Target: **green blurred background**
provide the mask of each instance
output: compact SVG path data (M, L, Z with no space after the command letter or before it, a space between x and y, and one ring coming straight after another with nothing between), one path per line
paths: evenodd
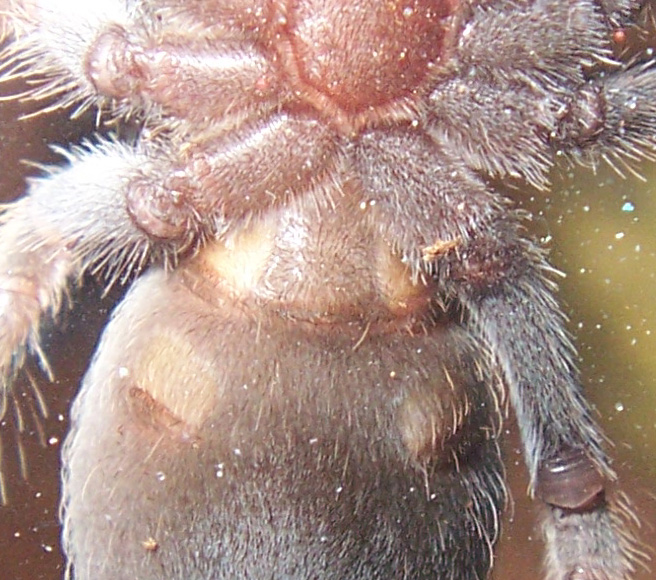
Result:
M580 354L584 383L588 397L596 406L599 421L614 444L612 452L623 489L631 496L643 525L641 540L648 546L655 546L656 502L656 164L645 163L640 169L643 179L632 176L624 179L605 167L595 174L583 170L555 172L553 193L546 196L517 196L535 215L533 229L551 250L551 262L567 275L560 282L560 292ZM511 440L506 448L516 516L511 525L506 525L494 578L512 580L526 578L527 562L533 562L528 569L540 570L540 537L532 519L539 508L525 501L526 480L516 442ZM635 577L646 580L656 577L644 569Z

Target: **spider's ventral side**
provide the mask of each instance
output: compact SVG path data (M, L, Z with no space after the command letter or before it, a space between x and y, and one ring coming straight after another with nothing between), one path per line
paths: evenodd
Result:
M483 579L489 575L506 495L498 442L506 392L519 423L532 494L545 503L546 577L552 580L629 580L640 557L621 495L608 487L616 479L578 380L575 351L567 334L545 254L522 230L526 217L488 183L508 176L544 190L556 155L593 166L604 159L621 171L656 152L656 67L643 63L621 64L613 60L613 40L639 16L640 4L631 0L168 0L14 0L6 16L3 79L27 78L36 110L98 106L105 116L141 118L140 135L130 143L103 137L64 152L67 166L48 169L30 181L27 195L6 209L0 229L0 365L4 406L12 400L12 379L28 351L38 354L41 317L56 313L69 286L87 272L104 272L108 284L140 276L111 320L72 411L72 428L64 450L62 518L69 569L78 580L200 578L378 579L407 578Z

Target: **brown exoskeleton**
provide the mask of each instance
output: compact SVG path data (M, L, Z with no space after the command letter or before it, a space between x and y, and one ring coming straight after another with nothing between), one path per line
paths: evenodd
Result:
M544 190L557 153L593 165L603 158L619 166L654 154L656 134L656 71L645 64L621 67L611 61L612 35L629 24L640 4L629 0L352 1L114 0L88 7L69 0L23 0L12 3L7 20L15 38L5 53L4 77L36 80L33 99L60 97L55 106L98 104L119 117L143 114L143 127L135 144L105 137L68 151L69 164L31 181L29 194L6 210L0 233L0 360L6 398L26 348L38 352L42 314L57 311L69 283L88 271L108 272L108 283L143 272L110 322L73 409L73 426L64 451L63 543L75 578L485 578L490 569L506 492L497 441L506 391L519 423L532 492L548 505L544 525L549 579L605 580L630 578L637 554L621 508L605 488L615 478L579 383L575 354L553 294L552 270L542 251L521 229L527 217L491 187L485 178L521 178Z

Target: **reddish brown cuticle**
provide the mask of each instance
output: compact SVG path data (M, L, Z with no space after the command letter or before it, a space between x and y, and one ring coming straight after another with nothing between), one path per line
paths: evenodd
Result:
M133 77L125 77L126 62L117 62L118 55L123 59L127 59L132 55L126 37L120 29L112 29L99 37L95 43L86 60L86 73L98 92L106 97L123 97L130 93L132 86ZM134 70L134 65L130 68Z
M605 478L600 474L592 461L583 451L565 448L553 460L545 462L538 474L538 486L537 495L544 501L550 505L574 512L584 512L595 508L604 501L605 493Z
M621 45L625 43L627 39L626 35L626 31L622 28L619 28L614 31L613 30L612 39L615 44Z
M150 235L162 239L179 239L183 237L188 226L186 219L186 210L178 201L177 197L173 193L156 191L146 185L136 185L126 194L127 210L134 224Z
M445 60L453 32L458 4L456 0L420 0L392 3L369 0L358 3L339 1L312 0L285 6L285 17L278 20L280 27L279 40L274 43L286 76L296 88L296 93L313 107L332 119L344 134L353 132L373 118L387 114L396 107L410 109L439 62Z

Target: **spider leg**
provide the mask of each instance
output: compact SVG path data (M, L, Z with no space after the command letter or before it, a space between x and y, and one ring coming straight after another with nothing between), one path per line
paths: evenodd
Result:
M461 304L465 313L464 325L489 350L491 363L501 370L518 423L530 476L531 490L551 507L544 526L550 554L563 554L559 562L568 575L584 569L589 578L626 578L632 567L633 547L623 519L605 497L606 483L615 479L604 450L604 441L581 390L573 345L566 330L564 317L554 296L555 284L549 279L553 271L542 252L522 231L523 213L505 208L503 200L463 165L451 159L446 152L426 135L410 129L361 139L360 168L365 189L370 191L384 217L379 219L385 239L401 241L395 248L419 276L433 276L446 300ZM592 543L568 541L576 528L583 537L595 539ZM569 577L552 571L554 578Z
M5 206L0 231L0 371L4 384L0 391L0 397L4 399L12 374L20 367L26 346L39 354L39 329L41 317L48 312L55 314L60 306L69 281L79 279L85 271L104 270L110 284L119 279L124 279L153 260L162 262L175 257L190 242L190 237L174 241L162 241L148 235L135 224L126 203L133 177L150 164L145 153L121 144L107 141L66 153L71 163L66 169L48 169L48 174L30 181L28 194L17 202Z
M557 128L552 137L552 145L570 156L576 161L595 168L603 159L621 175L628 173L637 174L637 165L643 160L656 160L656 105L653 96L656 92L656 69L652 61L601 76L590 81L580 88L573 96L567 107L562 110Z
M31 180L28 195L6 208L0 230L0 287L3 297L0 307L0 375L8 377L21 365L25 345L39 354L38 330L42 313L57 313L69 279L79 279L85 271L103 271L110 287L117 280L124 281L151 262L167 265L183 254L193 253L208 237L219 238L247 223L250 215L289 201L290 197L305 192L321 204L322 188L308 186L308 179L319 182L337 157L329 153L337 144L326 135L317 130L315 122L294 119L283 114L252 127L245 127L228 136L188 146L175 140L170 144L143 139L134 147L109 140L62 153L71 163L66 169L48 169L48 175ZM279 147L284 140L289 146Z
M29 78L33 85L28 94L20 97L37 101L49 100L50 104L39 112L54 109L76 103L83 109L96 102L98 98L96 90L88 74L88 61L85 57L101 33L109 26L125 28L135 16L135 9L127 7L129 3L117 0L81 5L77 2L68 0L61 2L54 0L13 0L11 10L4 13L1 32L12 40L3 50L0 55L2 62L2 80L7 81L16 78Z
M21 98L51 102L38 112L76 104L80 110L95 104L107 102L120 115L143 110L160 117L161 113L205 125L210 118L229 128L248 112L273 111L277 109L283 89L268 55L252 43L225 30L218 13L214 15L216 22L207 34L203 34L182 8L168 11L164 8L160 10L143 2L105 2L81 7L78 3L47 0L18 0L4 27L12 33L12 41L0 54L4 81L18 77L31 79L32 88ZM216 6L223 19L231 21L247 18L248 10ZM244 27L253 26L246 21Z

